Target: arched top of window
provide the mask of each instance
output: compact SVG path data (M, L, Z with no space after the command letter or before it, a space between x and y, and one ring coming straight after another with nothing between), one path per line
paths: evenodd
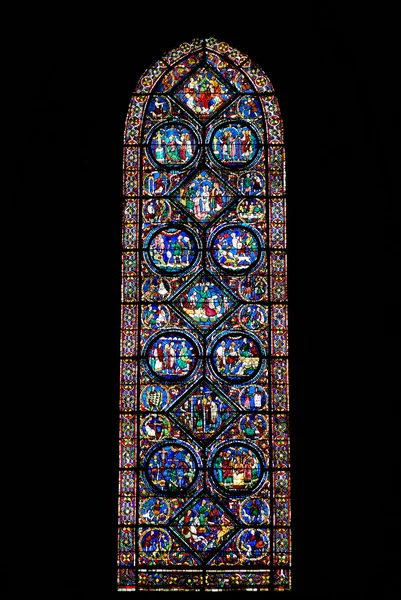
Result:
M192 40L167 53L150 67L141 77L134 91L127 116L124 139L126 144L132 145L140 142L142 134L142 122L146 115L153 122L167 115L169 108L167 98L162 101L164 95L170 97L186 111L205 122L215 119L224 112L224 107L231 105L234 99L238 97L238 106L231 108L230 117L236 109L238 116L253 117L264 115L266 122L266 142L273 144L283 144L283 131L280 111L273 87L267 76L257 63L225 42L220 42L213 38ZM196 91L202 84L210 88L221 90L221 94L215 96L218 101L211 103L206 111L193 103L197 93L191 94L191 90ZM160 94L162 99L145 114L149 94ZM252 95L257 95L261 105L252 113Z

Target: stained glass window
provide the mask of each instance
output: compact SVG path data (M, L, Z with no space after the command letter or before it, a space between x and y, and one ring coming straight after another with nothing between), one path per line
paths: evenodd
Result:
M137 84L129 106L124 136L121 337L119 522L118 527L118 590L123 591L173 591L286 590L291 588L291 558L286 243L285 162L282 118L273 86L261 68L251 58L226 43L211 39L194 39L166 53L145 72Z

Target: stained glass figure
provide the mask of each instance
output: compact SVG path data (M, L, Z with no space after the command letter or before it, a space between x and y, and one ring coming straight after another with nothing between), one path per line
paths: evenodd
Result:
M152 266L165 273L173 273L182 272L190 267L194 262L197 256L195 241L192 234L187 229L171 227L172 228L163 228L153 233L148 243L145 242L145 252Z
M288 324L286 266L285 158L282 120L275 92L265 73L253 60L227 43L211 38L195 39L165 53L140 77L130 103L124 133L120 414L120 458L118 536L118 591L270 591L291 589L291 502L288 373Z
M195 367L197 359L197 352L190 339L184 334L163 333L155 337L147 348L146 359L152 373L163 380L168 381L182 379L188 376Z
M211 365L219 377L232 383L236 383L250 380L256 375L261 365L261 349L257 341L246 334L235 332L231 332L220 337L211 350Z
M232 95L230 88L210 69L200 68L192 75L186 79L184 84L176 90L175 97L185 104L198 118L206 119L218 110Z
M217 128L212 134L210 140L210 144L213 156L218 162L231 167L237 167L250 163L255 156L257 152L259 144L257 134L249 124L238 122L227 122Z
M202 169L175 193L171 197L178 202L201 224L205 224L212 220L221 210L235 198L234 193L226 185L222 184L215 174L207 170Z
M194 132L190 128L179 122L175 123L169 122L167 125L163 124L156 127L152 133L149 141L150 149L150 154L156 163L161 164L166 167L180 167L187 166L193 159L196 154L198 145Z
M233 307L238 305L233 294L220 283L217 283L213 278L202 276L191 282L189 286L181 292L175 304L175 308L183 313L197 327L203 330L209 330L216 323L223 319Z
M220 268L236 272L250 270L257 261L260 253L260 247L255 233L250 229L240 226L233 227L225 227L216 234L213 239L212 244L211 256Z

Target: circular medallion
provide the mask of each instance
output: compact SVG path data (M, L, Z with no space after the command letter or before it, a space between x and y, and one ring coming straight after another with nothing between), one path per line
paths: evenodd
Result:
M169 122L157 126L153 131L149 139L149 150L151 156L157 164L166 167L170 167L175 169L185 167L194 160L197 152L198 144L194 131L185 124L178 122Z
M213 237L211 245L211 255L217 266L224 270L229 272L240 273L248 271L258 262L260 254L260 246L256 234L246 227L240 226L230 226L222 229Z
M149 278L145 278L142 285L142 290L143 298L152 300L157 301L162 301L168 298L170 294L170 288L169 284L167 280L157 276Z
M164 223L169 220L171 213L171 209L168 203L165 199L161 198L151 198L144 203L143 210L143 219L148 222L155 223Z
M245 555L248 560L258 560L268 553L270 547L268 533L267 531L254 528L243 531L238 538L237 545L242 554Z
M233 383L240 383L245 382L253 378L258 372L261 366L262 358L261 349L257 341L245 334L239 333L227 333L221 337L214 343L211 353L211 365L216 374L223 380Z
M156 385L152 385L146 387L141 394L141 400L145 408L145 409L153 411L161 411L168 405L169 401L169 396L167 390L160 386Z
M238 111L241 117L248 119L252 119L261 117L263 113L258 99L254 96L246 95L239 102L238 107Z
M245 300L258 301L262 299L266 296L267 290L267 281L265 277L257 277L249 276L244 279L240 282L239 289L239 293L241 297Z
M194 483L197 477L198 471L198 465L194 454L188 447L180 443L172 442L160 445L152 450L145 462L145 474L147 479L151 486L159 492L168 495L175 496L187 491Z
M241 418L240 423L240 429L244 436L251 440L256 440L265 436L267 426L264 417L258 414L247 414Z
M170 424L168 419L163 415L151 414L146 416L142 423L141 428L143 436L148 439L155 441L162 439L169 435L170 431Z
M142 324L146 327L154 329L158 329L163 328L168 325L170 317L167 307L155 303L153 304L143 306L142 317Z
M151 235L147 244L145 244L145 252L150 263L159 270L166 274L173 274L185 272L191 268L197 257L197 248L195 238L188 230L173 227L159 229Z
M255 130L247 122L234 121L227 122L217 127L210 137L210 145L211 153L216 162L227 167L232 168L244 166L248 165L255 157L259 148L259 141Z
M257 451L246 443L236 442L225 444L219 448L212 458L211 463L211 472L214 482L219 490L229 495L246 495L252 492L259 484L263 476L263 465L261 457Z
M184 379L190 375L194 369L197 363L198 352L194 344L186 335L178 333L159 334L148 346L146 352L146 358L152 373L168 381L174 381Z
M161 498L156 496L150 498L141 504L141 508L140 512L141 516L141 522L146 523L153 523L160 524L165 522L169 519L170 511L169 506L167 502Z
M171 108L170 101L166 97L162 96L155 96L150 98L148 109L148 113L153 121L154 120L159 121L166 118L170 112Z
M260 172L255 170L251 170L241 174L238 178L238 182L237 185L242 195L249 196L256 196L260 194L265 193L265 180L263 176Z
M263 408L266 404L267 399L267 395L265 391L262 387L254 385L249 385L243 390L240 397L240 401L243 407L248 410L259 410Z
M153 528L145 531L141 536L139 540L141 551L155 559L159 559L167 554L171 545L171 536L163 529Z
M268 316L265 308L259 305L252 304L248 304L243 307L240 312L240 321L243 326L252 331L258 331L264 329L268 326Z
M247 524L260 525L269 522L270 511L269 502L261 498L256 497L252 497L242 502L241 509L241 520Z
M245 223L252 223L260 221L264 219L265 215L265 209L264 204L261 199L259 199L254 197L245 198L237 204L236 211L239 219Z
M146 176L144 180L144 191L149 195L162 196L160 195L166 194L170 186L170 182L169 178L166 174L161 172L155 171Z

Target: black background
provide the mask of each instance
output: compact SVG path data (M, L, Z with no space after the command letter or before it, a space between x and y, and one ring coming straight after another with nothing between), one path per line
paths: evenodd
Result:
M293 534L293 595L335 597L353 593L357 598L376 590L382 598L396 597L399 590L399 428L396 416L400 395L398 376L399 220L395 199L398 169L397 86L395 14L386 4L296 3L203 4L151 3L75 4L62 1L46 8L34 5L9 21L15 31L6 62L13 76L12 101L17 110L15 125L13 221L10 227L17 279L11 298L18 308L15 356L17 369L12 416L17 441L9 450L21 448L21 457L12 461L18 490L12 493L10 508L11 535L15 550L9 553L11 586L18 591L48 588L52 596L110 594L115 592L117 498L122 151L124 123L130 97L141 74L167 51L194 37L215 37L249 55L267 73L277 93L284 121L287 161L288 234ZM17 427L22 413L27 429Z

